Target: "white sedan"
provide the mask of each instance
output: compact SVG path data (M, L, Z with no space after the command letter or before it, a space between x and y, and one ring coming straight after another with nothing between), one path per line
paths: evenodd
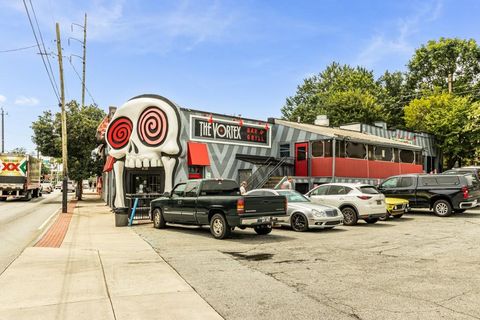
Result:
M375 187L367 184L351 183L331 183L318 186L305 195L310 198L312 202L320 204L333 206L339 208L344 215L344 225L355 225L359 219L363 219L368 223L376 223L381 217L386 215L386 211L385 196L378 191Z

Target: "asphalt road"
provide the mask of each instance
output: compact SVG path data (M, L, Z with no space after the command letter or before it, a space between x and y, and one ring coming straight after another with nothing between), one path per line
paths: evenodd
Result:
M430 213L418 212L406 215L402 218L370 225L363 223L353 227L342 226L328 231L321 230L299 233L286 229L276 229L268 236L258 236L252 231L235 230L233 238L219 241L212 238L207 228L171 226L164 230L156 230L149 224L135 226L135 230L209 303L226 319L473 319L480 319L480 211L474 210L447 218L437 217Z
M61 206L61 194L58 190L50 194L44 194L42 197L33 199L30 201L13 200L13 201L0 202L0 275L8 266L22 251L42 234L45 229L54 218L54 214Z

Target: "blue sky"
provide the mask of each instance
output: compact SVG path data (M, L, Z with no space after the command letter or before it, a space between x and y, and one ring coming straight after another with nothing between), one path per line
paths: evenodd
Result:
M435 0L425 1L341 1L329 0L307 1L255 1L251 0L231 1L172 1L32 0L47 51L55 52L55 21L60 23L63 44L67 100L74 99L81 100L81 83L75 74L68 59L72 54L81 55L81 44L73 40L67 42L68 37L82 38L82 28L71 28L72 23L83 24L83 14L88 13L87 64L87 87L96 103L106 111L109 105L119 106L133 96L144 93L153 93L165 96L182 106L227 114L240 114L245 117L262 119L279 116L286 97L292 95L304 78L322 71L332 61L354 65L361 65L373 70L378 77L386 70L405 70L405 66L415 49L428 40L442 37L479 38L480 28L480 1ZM33 151L31 124L44 110L59 108L37 49L33 48L20 51L0 53L0 105L7 109L5 143L6 151L21 146ZM0 0L0 51L35 45L35 41L22 0ZM58 63L53 55L49 58L58 83ZM81 60L73 55L72 64L81 73ZM86 103L92 103L92 98L87 94Z

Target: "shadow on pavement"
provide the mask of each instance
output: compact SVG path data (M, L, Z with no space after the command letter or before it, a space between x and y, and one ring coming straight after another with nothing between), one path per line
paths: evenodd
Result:
M227 242L232 241L244 243L267 242L276 242L296 240L296 238L275 234L275 228L271 233L267 235L257 235L254 230L248 228L244 230L236 229L232 232L230 237L222 240L222 241ZM168 224L166 229L157 230L160 232L175 233L182 233L188 235L199 236L205 238L209 238L213 241L218 241L211 235L209 227L195 226L188 226Z

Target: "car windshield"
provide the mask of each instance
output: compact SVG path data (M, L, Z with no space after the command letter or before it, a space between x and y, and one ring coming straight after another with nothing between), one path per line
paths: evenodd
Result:
M288 190L282 191L284 190L280 190L278 191L277 191L279 195L286 196L288 202L296 203L297 202L310 202L310 200L303 195L296 191L292 190Z

